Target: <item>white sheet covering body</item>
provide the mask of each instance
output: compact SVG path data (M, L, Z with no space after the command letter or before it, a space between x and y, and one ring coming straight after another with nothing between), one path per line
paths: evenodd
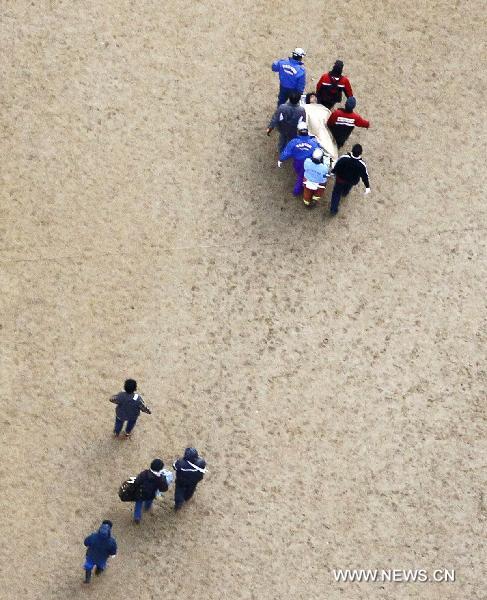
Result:
M320 144L328 154L332 157L335 162L338 158L338 150L334 139L326 124L331 112L331 111L321 104L305 104L306 118L309 133L315 136L318 140Z

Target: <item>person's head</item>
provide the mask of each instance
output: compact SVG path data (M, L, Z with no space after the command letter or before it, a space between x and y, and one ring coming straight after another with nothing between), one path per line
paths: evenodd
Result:
M351 96L346 100L345 105L345 111L348 112L352 112L356 106L356 99L352 96Z
M107 525L111 530L113 526L113 524L111 520L103 520L102 525Z
M336 60L329 74L333 77L338 78L342 76L344 64L342 60Z
M104 521L100 527L98 531L101 537L105 538L109 538L111 534L111 527L108 523Z
M313 104L318 102L318 100L316 95L314 92L310 92L306 94L306 104Z
M133 379L127 379L124 384L124 388L125 392L130 393L134 393L137 388L137 384L135 380Z
M197 460L198 458L198 453L195 447L190 447L185 449L184 455L184 459L188 461L193 462Z
M299 61L303 61L303 60L306 55L306 54L305 50L299 47L298 47L294 49L292 53L292 58Z
M359 144L355 144L352 148L352 155L356 158L360 158L362 154L362 146Z
M307 124L303 121L300 121L297 126L297 133L299 136L303 136L308 135L308 128Z
M311 157L312 161L316 164L322 163L324 154L323 150L319 148L316 148L313 152Z
M293 91L289 93L289 101L292 105L296 105L300 102L301 96L300 92Z
M151 462L150 469L152 471L155 473L159 473L163 470L164 466L164 464L162 460L158 458L156 458Z

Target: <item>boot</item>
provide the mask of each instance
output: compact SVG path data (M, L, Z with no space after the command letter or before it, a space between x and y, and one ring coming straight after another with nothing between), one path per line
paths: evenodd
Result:
M85 578L84 583L86 584L90 583L91 579L91 570L85 569Z

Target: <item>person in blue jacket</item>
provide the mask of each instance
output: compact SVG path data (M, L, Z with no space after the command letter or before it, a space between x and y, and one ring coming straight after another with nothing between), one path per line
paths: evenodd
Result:
M297 176L293 192L296 197L303 191L304 167L304 161L308 158L312 156L314 150L320 147L317 139L313 136L308 134L307 124L301 121L297 126L298 136L290 141L279 155L278 167L281 167L283 161L293 157L293 167Z
M196 489L197 485L203 478L206 471L206 462L203 458L199 456L198 451L194 448L186 448L183 458L178 459L174 462L173 467L176 472L175 497L175 511L179 510L185 502L191 499Z
M104 520L97 532L92 534L85 538L84 544L87 548L84 566L85 572L85 583L89 583L91 579L92 568L95 567L95 574L100 574L105 570L108 558L116 555L117 551L116 539L111 534L112 526L112 522L108 520Z
M302 94L305 88L306 80L306 71L303 63L303 59L307 53L301 48L295 48L290 58L277 60L272 63L272 71L279 73L280 86L277 103L278 107L287 101L291 92L298 92Z

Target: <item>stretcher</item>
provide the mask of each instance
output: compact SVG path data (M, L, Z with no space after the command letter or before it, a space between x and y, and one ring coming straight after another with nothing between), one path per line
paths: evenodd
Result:
M306 121L309 133L315 136L325 152L326 155L333 160L333 163L337 161L338 157L338 151L336 143L331 133L326 124L331 112L328 108L320 104L303 104L306 114Z

